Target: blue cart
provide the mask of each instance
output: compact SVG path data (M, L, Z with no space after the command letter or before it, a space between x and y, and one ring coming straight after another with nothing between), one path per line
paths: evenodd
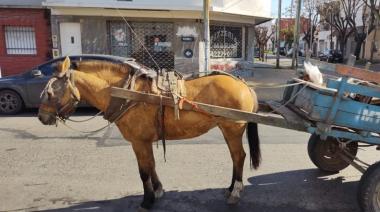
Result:
M326 87L318 86L312 83L303 81L299 79L294 79L288 83L295 86L286 87L282 102L269 101L267 104L271 109L279 114L287 123L283 128L293 129L308 132L312 134L309 140L308 147L308 153L311 160L319 169L328 172L337 172L351 165L363 173L359 186L358 193L359 205L363 211L380 211L380 162L370 165L360 160L356 156L359 145L366 146L375 146L379 151L380 147L380 105L378 99L380 99L380 73L372 72L365 70L347 66L339 65L336 71L343 76L338 79L327 79Z

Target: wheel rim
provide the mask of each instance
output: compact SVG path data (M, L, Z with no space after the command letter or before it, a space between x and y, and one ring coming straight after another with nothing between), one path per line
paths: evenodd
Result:
M322 141L322 146L321 144L322 152L324 152L324 153L323 157L326 163L332 164L337 163L337 160L335 159L339 158L340 160L339 154L341 150L340 150L337 142L333 140L325 140L327 141Z
M16 110L17 110L18 106L19 106L18 99L15 95L7 92L0 95L0 110L4 112L12 112Z

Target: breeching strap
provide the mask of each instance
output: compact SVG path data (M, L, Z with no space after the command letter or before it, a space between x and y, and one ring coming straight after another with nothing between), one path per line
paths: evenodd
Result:
M160 95L160 102L158 118L159 132L159 136L162 141L164 153L164 159L166 163L166 147L165 130L164 118L165 114L165 107L163 106L162 95Z

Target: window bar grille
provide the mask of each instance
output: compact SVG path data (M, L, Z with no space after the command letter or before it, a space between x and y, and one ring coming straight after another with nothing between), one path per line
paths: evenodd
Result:
M5 34L6 46L7 54L33 55L37 54L35 31L33 27L13 26L6 26L5 29Z

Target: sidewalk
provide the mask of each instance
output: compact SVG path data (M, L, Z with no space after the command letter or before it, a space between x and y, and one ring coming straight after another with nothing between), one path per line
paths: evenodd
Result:
M254 70L254 76L249 78L244 79L250 83L255 85L258 87L251 87L256 91L259 101L274 100L281 100L285 88L260 88L260 85L267 84L286 84L288 80L297 77L296 71L289 69L284 69L262 68L258 68Z
M264 66L269 67L267 66L272 67L274 68L276 64L276 56L274 55L268 55L267 57L267 61L262 62L257 59L259 58L255 58L255 62L254 62L256 67L260 67ZM291 66L292 58L281 56L280 61L280 67L283 68L290 68ZM380 63L375 63L370 65L369 70L373 71L380 72ZM304 57L299 57L298 66L299 67L303 67ZM365 64L355 64L355 67L362 68L364 69L365 68ZM313 58L311 59L318 60L318 58L317 58Z
M297 77L295 70L289 68L291 64L291 58L281 58L280 63L281 61L280 69L275 69L276 60L274 56L273 58L268 58L267 62L263 62L255 60L255 63L244 64L242 68L243 69L238 72L233 73L242 77L250 84L256 85L258 87L251 87L256 91L259 101L274 100L281 100L283 94L284 88L260 88L260 85L277 84L286 84L288 80Z

